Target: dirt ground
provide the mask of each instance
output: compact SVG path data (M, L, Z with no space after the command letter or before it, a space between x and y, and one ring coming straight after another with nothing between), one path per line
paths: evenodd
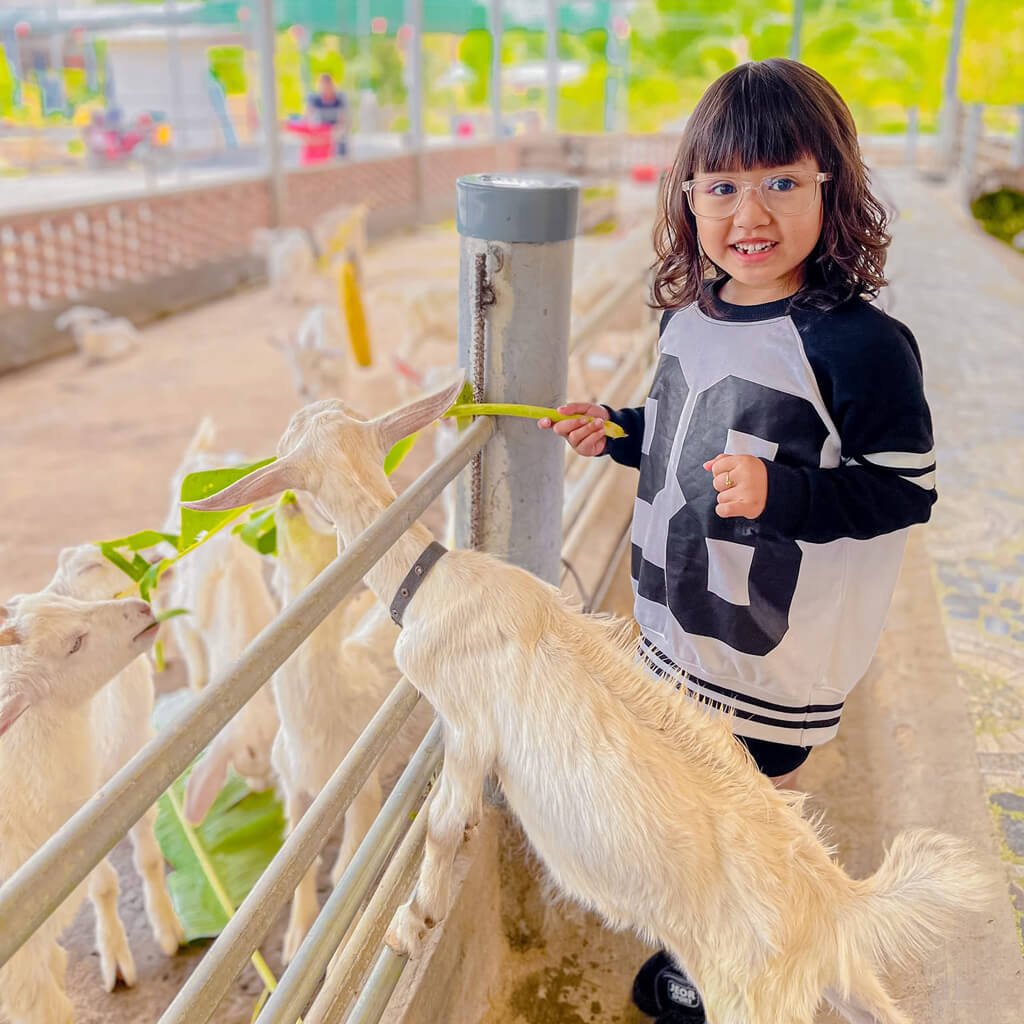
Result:
M308 306L282 304L265 288L247 290L143 328L140 349L121 361L87 368L71 355L0 378L0 446L5 462L0 500L0 598L41 588L52 575L58 550L67 545L113 538L163 524L170 497L167 486L198 421L206 414L215 418L220 446L258 459L272 454L278 436L299 403L283 357L268 341L297 327ZM92 910L86 903L63 941L69 952L68 989L78 1009L77 1024L147 1024L158 1018L210 943L196 943L165 959L149 933L126 841L112 853L122 884L120 907L138 968L137 987L103 992L92 935ZM351 371L345 396L365 414L379 414L400 402L389 355L403 340L405 302L412 289L435 286L451 289L457 280L460 243L452 225L391 238L371 248L365 270L365 302L375 359L372 369ZM262 986L251 966L244 972L215 1018L221 1024L247 1023ZM395 476L399 492L432 462L432 445L421 442ZM635 302L609 327L638 327L646 318L640 287ZM280 974L279 952L284 916L261 948L272 970ZM598 340L593 350L606 356L622 355L622 333ZM613 361L599 357L586 389L596 388L612 374ZM426 354L431 362L455 362L454 345L431 343ZM160 693L181 685L181 674L172 663L157 679ZM309 301L334 302L334 286L326 278L315 285ZM578 250L617 246L617 237L581 240ZM443 522L439 502L423 518L436 531Z

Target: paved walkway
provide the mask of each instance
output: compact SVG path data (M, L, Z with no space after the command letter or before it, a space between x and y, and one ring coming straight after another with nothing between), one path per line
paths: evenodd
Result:
M890 260L889 311L913 328L923 353L926 386L935 425L940 498L925 536L951 655L966 695L975 735L978 765L1011 880L1010 894L1024 948L1024 398L1024 258L981 233L960 206L952 190L925 185L905 173L886 171L883 181L900 210Z

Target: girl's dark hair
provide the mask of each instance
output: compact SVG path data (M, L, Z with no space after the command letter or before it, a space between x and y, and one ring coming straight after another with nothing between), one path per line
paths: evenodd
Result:
M706 90L686 125L673 166L663 184L654 239L657 256L652 293L655 308L677 308L705 299L705 282L724 280L727 275L707 258L699 246L696 222L680 185L701 173L786 165L808 156L817 160L820 170L832 173L832 180L821 184L823 219L820 239L807 260L805 283L793 300L794 304L827 311L858 295L874 296L885 283L884 266L889 239L886 210L869 189L867 170L861 157L853 117L837 91L817 72L793 60L774 58L740 65L720 77Z

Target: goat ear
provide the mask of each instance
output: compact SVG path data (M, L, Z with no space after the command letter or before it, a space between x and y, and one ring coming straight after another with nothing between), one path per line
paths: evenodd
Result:
M183 507L198 511L208 511L229 510L243 507L274 496L283 491L291 489L308 489L302 478L301 468L292 460L292 456L285 456L237 481L221 491L205 499L182 503Z
M215 740L208 749L203 757L194 767L187 782L184 805L185 818L191 825L198 825L203 821L227 779L229 756L229 746L225 743L219 743Z
M15 691L9 685L0 690L0 735L1 737L30 706L30 701L23 693Z
M462 389L465 377L463 370L459 369L454 379L439 390L378 418L374 421L380 429L385 450L389 449L400 440L421 429L438 418L451 406Z

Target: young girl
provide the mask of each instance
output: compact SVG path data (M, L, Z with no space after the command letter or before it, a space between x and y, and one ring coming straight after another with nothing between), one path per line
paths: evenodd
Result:
M626 438L606 441L600 422L573 418L553 425L581 456L605 455L640 470L632 531L632 575L643 662L653 675L728 712L736 736L776 785L790 785L811 748L835 736L846 696L869 666L899 571L908 526L928 520L936 496L933 442L918 349L910 330L869 303L885 282L886 213L870 189L850 112L836 91L816 72L792 60L772 59L738 66L711 85L690 117L664 191L656 238L654 305L662 310L659 364L645 406L617 411L581 402L562 406L560 412L614 420L626 429ZM665 1024L705 1020L697 990L678 967L660 952L641 968L634 987L636 1005Z

